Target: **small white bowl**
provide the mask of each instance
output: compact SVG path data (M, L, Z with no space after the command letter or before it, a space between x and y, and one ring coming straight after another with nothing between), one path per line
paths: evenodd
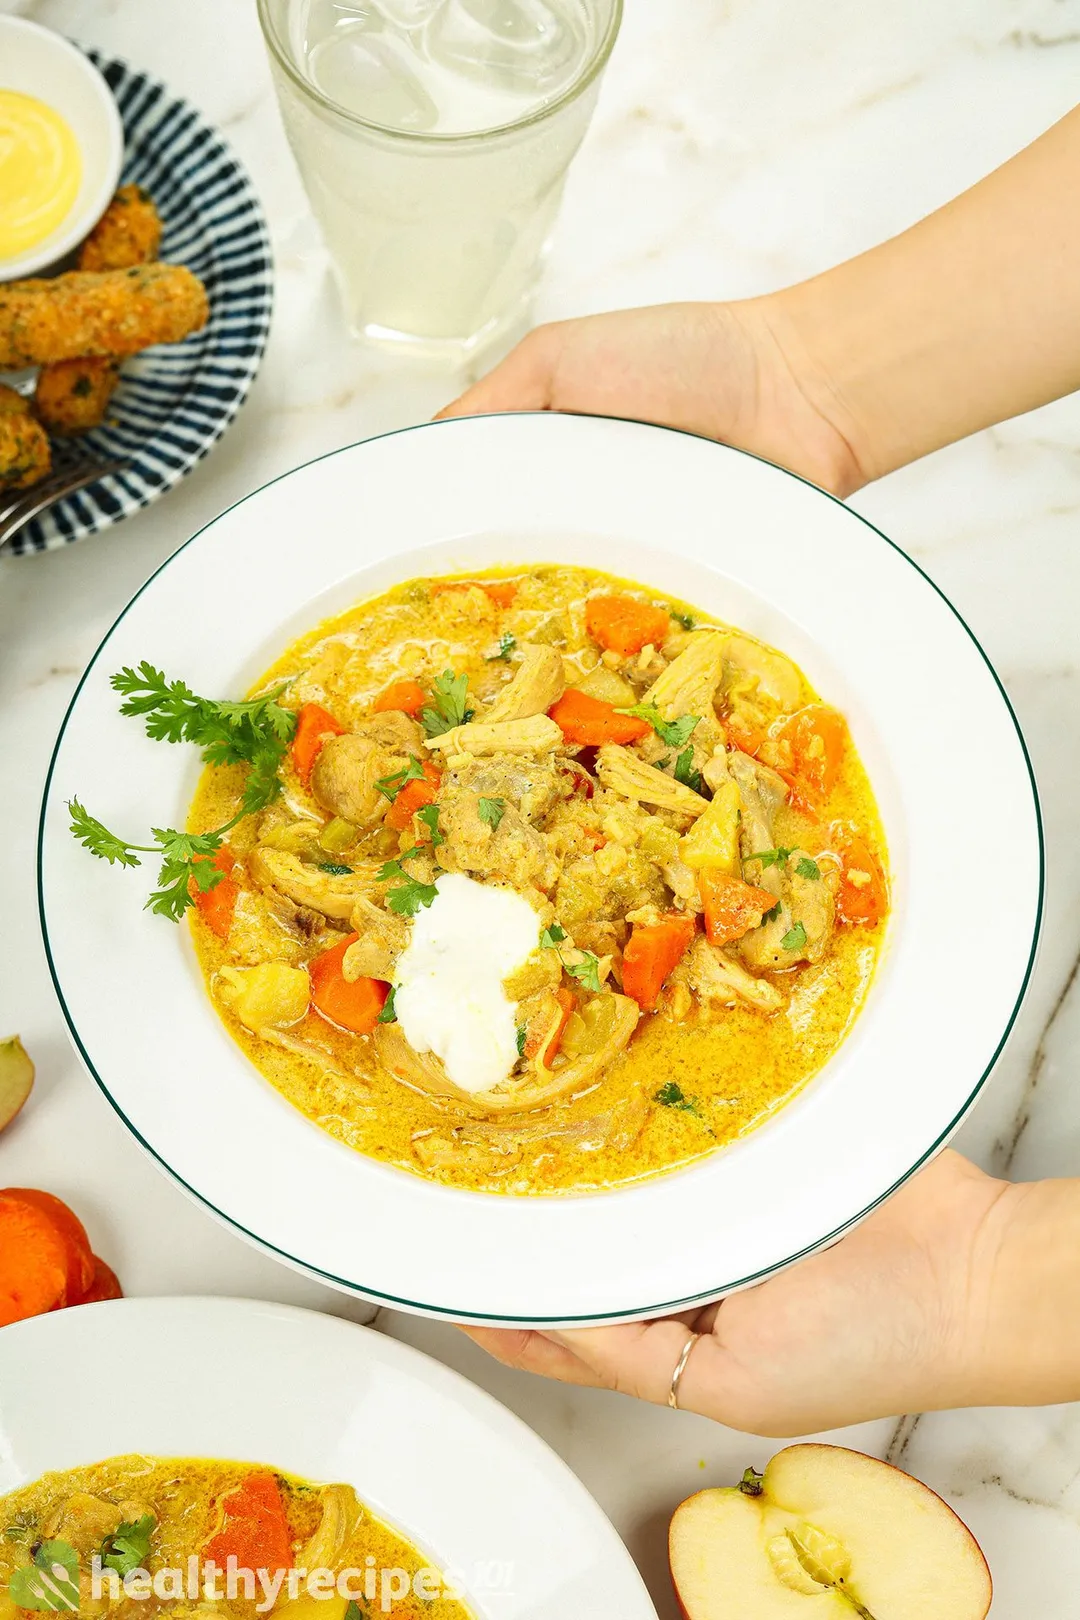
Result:
M60 261L86 237L102 215L116 189L123 159L124 141L120 115L108 85L83 52L59 34L22 18L0 16L0 88L33 96L48 104L68 122L79 146L84 170L77 198L60 225L35 247L13 257L0 258L0 282L35 275Z

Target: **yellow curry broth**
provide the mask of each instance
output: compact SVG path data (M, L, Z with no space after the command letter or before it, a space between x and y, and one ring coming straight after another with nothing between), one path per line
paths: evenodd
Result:
M110 1523L106 1505L113 1504L129 1519L149 1511L156 1521L145 1568L151 1576L165 1569L187 1573L189 1556L202 1557L203 1544L221 1527L220 1501L254 1473L272 1472L280 1485L294 1554L300 1555L321 1526L325 1487L254 1464L214 1460L124 1455L69 1471L49 1473L0 1499L0 1614L10 1575L29 1562L37 1542L46 1534L65 1537L80 1556L80 1614L93 1620L108 1620L110 1609L127 1616L190 1615L200 1600L150 1597L143 1601L89 1597L90 1560L101 1546L101 1525ZM327 1565L337 1574L345 1570L405 1571L410 1578L430 1564L415 1547L363 1507L349 1486L333 1489L347 1492L356 1526ZM470 1611L449 1596L421 1600L412 1593L394 1602L390 1612L400 1620L470 1620ZM241 1595L198 1612L208 1620L212 1613L254 1620L261 1592L252 1601ZM285 1613L289 1604L286 1590L272 1612ZM305 1620L316 1620L321 1606L305 1606ZM326 1606L327 1620L341 1613L341 1603ZM12 1620L20 1620L27 1612L11 1606ZM363 1574L355 1580L362 1590Z
M512 1135L505 1151L421 1172L473 1190L536 1194L594 1190L645 1177L694 1159L745 1132L792 1097L835 1052L865 999L880 949L883 925L837 929L825 960L773 976L785 989L785 1007L769 1016L740 1003L708 1018L696 1007L679 1019L670 1005L643 1017L629 1047L587 1092L526 1119L574 1128L577 1135L524 1142ZM671 598L591 570L550 565L511 575L493 571L469 576L470 581L512 580L518 591L512 606L501 606L478 588L431 594L429 581L412 581L326 622L293 644L257 683L256 692L288 680L287 703L318 702L347 727L367 717L373 701L393 680L408 676L427 684L446 667L469 676L469 700L479 711L513 675L513 665L496 657L502 635L555 645L571 672L589 673L601 660L585 629L585 598L599 588L621 590L710 626L718 622ZM453 1123L438 1102L397 1082L379 1067L371 1037L348 1034L312 1012L288 1033L321 1048L320 1061L282 1048L252 1033L215 998L229 1031L268 1080L314 1123L360 1152L416 1173L418 1140ZM830 821L853 823L883 862L885 840L869 783L854 748L848 745L837 783L817 821L785 805L776 813L776 843L818 850ZM259 915L248 927L244 896L227 946L192 912L193 939L211 990L222 965L273 958L299 965L343 936L331 930L311 945L288 938ZM234 813L244 777L237 768L204 772L189 817L191 831L219 826ZM260 836L252 817L230 835L230 848L243 858ZM286 788L285 807L311 811L311 803L293 781ZM398 852L398 838L379 832L371 847L384 859ZM673 1081L683 1098L677 1107L656 1102L656 1093ZM621 1109L621 1126L605 1141L599 1124ZM803 677L802 703L817 701Z

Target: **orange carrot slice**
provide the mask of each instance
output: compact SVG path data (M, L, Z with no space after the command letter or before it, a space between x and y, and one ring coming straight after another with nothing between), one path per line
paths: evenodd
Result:
M888 885L882 865L864 838L852 830L835 824L829 831L830 844L841 859L841 880L836 899L837 918L842 924L875 926L888 910Z
M763 916L777 904L777 898L768 890L745 882L717 868L703 868L699 875L699 888L704 908L706 936L712 945L721 946L734 942L760 923Z
M671 633L670 615L664 610L628 597L601 595L589 599L586 604L586 627L589 635L604 648L624 656L640 653L647 644L661 645Z
M822 807L836 783L843 760L848 737L846 722L835 709L823 704L812 704L792 715L774 734L777 770L791 790L792 803L798 808L813 811Z
M419 683L411 679L401 679L391 683L375 700L372 706L372 713L399 711L415 717L428 701L428 695Z
M433 803L437 797L442 778L440 772L429 762L423 761L424 778L413 778L404 784L387 811L385 818L386 825L400 832L408 827L415 812L426 805Z
M647 722L619 711L614 707L571 686L547 713L556 721L568 742L588 746L601 746L605 744L626 744L638 740L649 733L651 729Z
M671 914L655 924L634 926L623 955L622 972L624 993L636 1000L643 1010L653 1010L665 982L685 953L695 933L695 923L692 917L679 914Z
M196 856L195 860L211 860L213 865L225 875L214 887L206 891L200 890L194 878L189 880L189 891L199 914L210 929L221 939L227 939L231 928L236 902L240 892L239 886L231 875L236 863L226 845L211 856Z
M237 1569L270 1574L289 1569L292 1564L291 1538L279 1483L274 1475L267 1473L253 1473L235 1490L225 1496L219 1504L222 1516L221 1528L205 1543L204 1557L226 1570L229 1558L235 1558Z
M343 976L342 963L346 949L360 937L353 932L338 945L324 952L309 963L309 973L312 989L312 1005L329 1021L352 1033L369 1034L374 1030L389 993L389 984L369 977L350 981Z
M345 728L325 709L316 703L306 703L299 709L291 749L292 761L304 787L309 787L312 770L317 757L328 737L343 734Z

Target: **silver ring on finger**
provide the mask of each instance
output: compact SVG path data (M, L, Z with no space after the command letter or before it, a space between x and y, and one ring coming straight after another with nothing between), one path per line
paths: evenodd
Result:
M691 1330L689 1336L682 1350L672 1375L667 1403L670 1409L679 1410L678 1394L680 1383L692 1352L701 1335Z

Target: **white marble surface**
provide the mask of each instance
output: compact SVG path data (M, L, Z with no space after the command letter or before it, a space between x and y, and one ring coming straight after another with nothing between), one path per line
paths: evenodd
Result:
M1031 140L1074 102L1080 77L1080 0L627 0L627 18L592 133L575 167L538 311L543 317L674 297L743 295L802 277L903 227ZM0 1029L20 1029L39 1066L34 1105L0 1143L0 1183L47 1185L73 1202L132 1293L226 1292L286 1299L352 1315L359 1308L258 1255L194 1207L143 1158L76 1064L61 1025L39 943L32 865L36 814L49 749L79 672L113 617L148 573L198 526L243 492L320 451L427 416L457 390L458 379L374 359L344 339L318 240L279 128L250 0L0 0L0 10L32 16L161 74L225 129L261 190L273 229L280 292L268 359L249 403L222 446L167 500L121 527L58 555L0 562L0 889L3 923ZM1050 871L1047 929L1034 985L1015 1037L960 1143L987 1165L1025 1177L1077 1172L1080 1107L1071 1081L1080 1059L1080 840L1075 833L1079 695L1080 398L982 435L862 494L855 504L925 565L967 617L1003 676L1029 738L1045 801ZM984 1542L997 1579L996 1620L1072 1612L1080 1569L1080 1416L1062 1410L958 1413L868 1426L846 1438L902 1460L960 1507ZM605 1507L642 1565L662 1617L674 1614L663 1559L666 1518L681 1497L770 1454L768 1443L611 1396L553 1387L494 1367L450 1328L382 1314L380 1325L457 1365L520 1412L571 1462Z

